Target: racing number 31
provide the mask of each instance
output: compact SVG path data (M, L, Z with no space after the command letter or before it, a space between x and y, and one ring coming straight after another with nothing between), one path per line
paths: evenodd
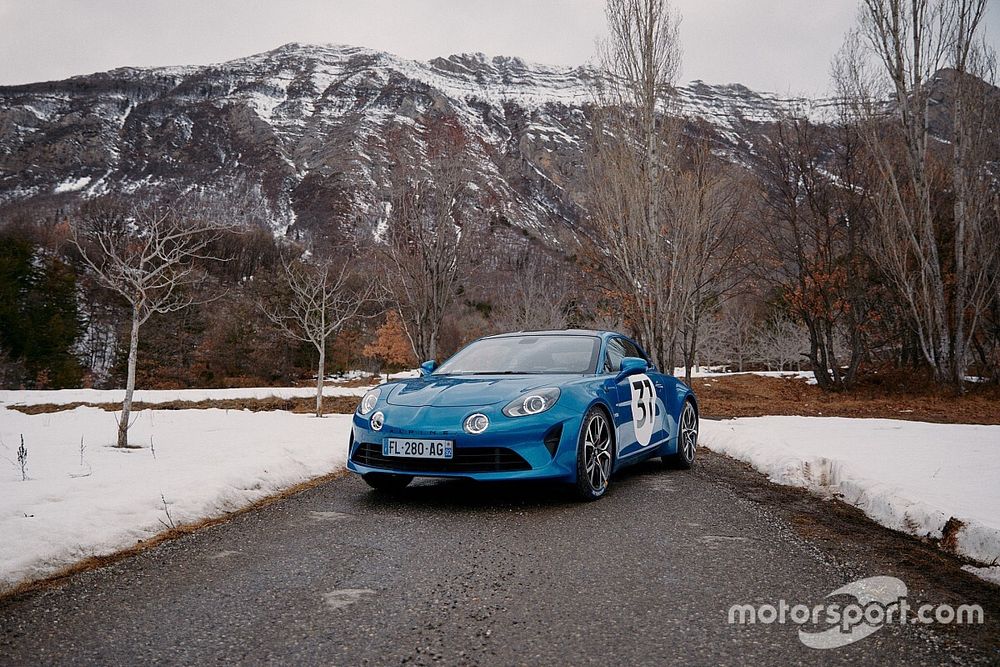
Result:
M630 382L633 423L636 438L641 448L649 445L653 431L653 425L655 414L655 395L652 381L644 373L633 377Z

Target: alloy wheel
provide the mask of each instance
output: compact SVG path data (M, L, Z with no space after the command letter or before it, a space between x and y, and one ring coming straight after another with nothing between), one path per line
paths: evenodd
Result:
M698 419L692 404L689 402L685 404L680 421L680 431L679 452L687 462L693 461L697 445L698 433Z
M584 455L585 469L591 486L595 492L602 493L607 487L610 477L612 456L611 451L611 437L610 428L606 419L603 414L598 412L592 415L587 423L584 440Z

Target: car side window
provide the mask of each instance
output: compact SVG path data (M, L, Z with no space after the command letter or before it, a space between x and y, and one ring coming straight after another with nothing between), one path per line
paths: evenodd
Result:
M624 357L629 356L623 344L623 339L615 337L608 340L605 356L604 373L617 373L621 367L621 362Z
M635 357L645 359L648 363L648 358L631 340L621 339L626 353L625 356Z

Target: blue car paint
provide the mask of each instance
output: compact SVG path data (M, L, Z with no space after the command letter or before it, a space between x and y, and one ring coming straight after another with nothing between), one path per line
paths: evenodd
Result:
M677 453L677 424L685 400L697 401L690 388L678 380L651 368L645 371L656 389L655 410L657 429L648 445L639 449L634 433L629 384L631 375L616 381L616 373L576 374L455 376L433 375L380 384L381 395L371 412L364 416L355 410L347 469L362 474L387 472L424 477L457 477L484 480L548 479L569 482L576 481L578 439L584 415L594 406L601 406L615 423L615 458L613 472L653 457ZM361 442L381 446L384 437L444 439L453 441L456 452L462 448L503 447L518 453L530 466L529 470L472 472L371 467L352 460ZM539 414L509 418L501 411L511 401L529 391L546 387L558 387L561 395L553 407ZM486 431L475 436L464 431L464 419L476 412L487 416L490 423ZM597 370L602 368L609 339L617 336L636 343L620 333L604 331L578 333L602 338ZM545 435L561 424L561 434L553 456L544 443ZM382 411L385 423L380 431L371 429L370 415ZM540 334L559 334L568 332L536 332Z

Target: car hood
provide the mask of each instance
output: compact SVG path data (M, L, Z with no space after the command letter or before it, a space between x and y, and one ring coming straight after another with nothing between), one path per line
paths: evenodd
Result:
M562 374L556 375L522 375L430 376L405 380L394 385L386 398L387 404L403 406L465 407L486 406L510 401L530 389L563 384L568 378L579 377Z

